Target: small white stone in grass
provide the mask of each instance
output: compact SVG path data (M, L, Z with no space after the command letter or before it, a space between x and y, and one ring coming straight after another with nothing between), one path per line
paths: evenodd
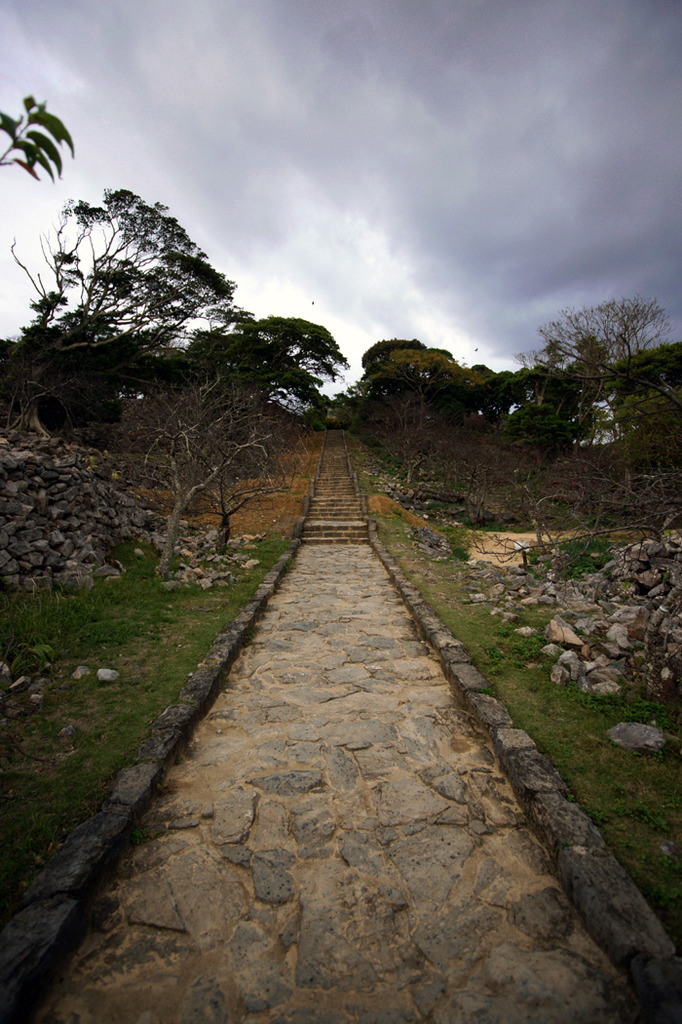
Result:
M115 669L98 669L97 673L97 677L99 681L104 682L113 682L119 678L119 674Z

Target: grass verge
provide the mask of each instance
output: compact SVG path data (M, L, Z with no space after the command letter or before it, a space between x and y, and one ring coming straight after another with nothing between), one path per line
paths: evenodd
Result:
M490 614L490 609L466 601L471 569L453 557L440 562L427 557L412 540L401 515L376 515L379 537L453 634L465 644L477 668L490 680L492 691L506 704L516 727L526 730L563 776L576 799L600 829L609 848L626 867L680 949L682 945L682 862L662 853L661 842L673 842L682 848L682 781L679 713L645 700L642 694L602 697L582 693L575 687L556 686L549 679L551 665L542 654L543 629L553 612L545 608L519 608L520 620L511 625ZM647 722L653 720L671 736L665 751L651 758L626 752L609 741L607 731L622 720ZM513 631L522 625L538 628L539 634L525 639Z
M0 912L4 921L19 908L24 889L70 830L96 810L115 774L132 761L152 722L167 705L175 701L186 680L222 628L235 617L288 545L277 533L249 546L249 555L260 562L229 587L204 591L196 584L168 592L154 573L158 560L149 545L123 544L112 553L128 570L118 578L97 580L92 591L35 594L0 593L0 619L12 629L27 671L39 675L49 658L41 701L28 691L0 704L0 805L2 817L2 846L0 850ZM120 675L113 683L97 682L97 668L115 669ZM92 672L75 681L71 676L77 665L87 665ZM76 729L71 738L58 735L67 725ZM132 552L135 546L145 551L144 559Z

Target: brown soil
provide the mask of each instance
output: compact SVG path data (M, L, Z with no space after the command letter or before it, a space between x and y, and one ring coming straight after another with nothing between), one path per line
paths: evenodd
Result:
M254 497L238 512L231 517L231 531L234 538L245 534L278 533L287 536L291 533L297 519L301 514L303 499L308 494L311 480L315 473L320 448L324 435L319 432L306 438L302 441L296 454L296 464L289 489L283 491ZM208 512L194 517L194 521L216 527L219 523L219 515Z
M405 509L392 499L384 495L375 495L368 498L368 510L370 515L377 515L388 516L397 514L406 522L411 526L420 527L427 526L436 532L440 532L431 522L427 522L421 517Z

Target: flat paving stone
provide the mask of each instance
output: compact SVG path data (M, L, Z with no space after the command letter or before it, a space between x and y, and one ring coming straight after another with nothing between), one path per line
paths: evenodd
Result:
M626 979L591 940L567 901L492 752L461 707L454 705L437 660L423 643L379 560L368 545L304 545L258 623L252 640L231 669L227 688L196 732L182 763L171 766L156 804L140 822L152 838L126 853L117 873L104 891L89 934L38 1010L37 1024L190 1024L228 1022L295 1024L452 1024L456 1022L635 1024L636 1004ZM194 827L174 831L170 824L191 817Z

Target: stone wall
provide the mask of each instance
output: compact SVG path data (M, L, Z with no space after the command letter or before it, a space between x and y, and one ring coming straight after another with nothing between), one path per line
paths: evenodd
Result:
M54 581L73 586L88 585L112 547L123 539L149 537L158 517L149 510L140 507L132 496L117 488L115 467L103 453L69 444L56 438L41 438L9 430L0 436L0 576L8 586L30 589L49 588Z

